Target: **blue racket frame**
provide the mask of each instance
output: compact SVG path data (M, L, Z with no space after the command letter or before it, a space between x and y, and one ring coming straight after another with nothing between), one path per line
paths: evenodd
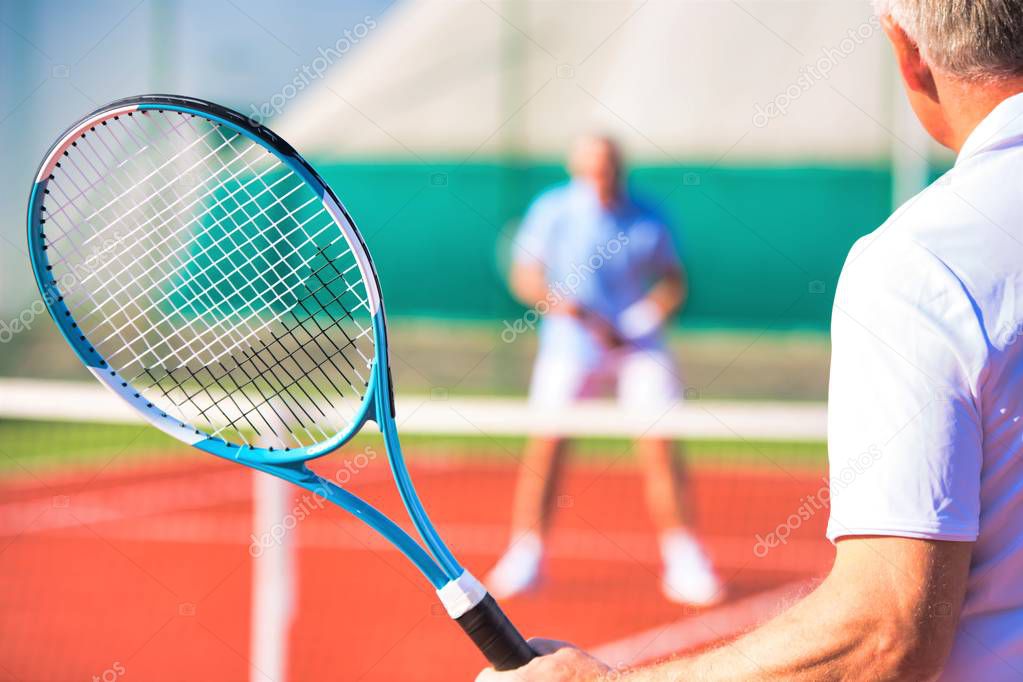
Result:
M28 242L33 271L45 305L63 335L83 363L100 380L133 406L146 420L172 436L207 453L277 476L332 502L373 528L402 552L437 589L459 579L465 572L438 534L417 495L402 454L395 421L385 317L378 279L369 252L346 209L313 168L288 144L271 131L230 110L208 102L170 95L148 95L118 100L90 114L68 129L47 155L30 194L28 210ZM44 241L45 219L41 211L46 183L55 162L77 137L98 121L146 110L164 110L199 115L216 121L267 149L314 190L346 234L355 252L360 249L365 261L367 288L377 286L370 294L377 301L372 318L375 356L368 387L359 412L349 428L322 442L305 447L285 450L236 445L207 435L165 413L139 393L104 360L81 332L64 301L57 281L52 278ZM390 468L406 510L425 547L368 502L312 471L305 462L330 454L351 440L369 420L376 422L383 436Z

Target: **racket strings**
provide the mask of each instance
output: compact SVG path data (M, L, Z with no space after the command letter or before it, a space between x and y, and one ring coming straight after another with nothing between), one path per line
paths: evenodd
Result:
M94 127L75 142L52 175L44 202L44 242L57 286L82 333L110 365L156 407L207 433L238 445L258 443L283 448L306 446L326 439L355 420L367 390L375 344L367 288L353 250L313 190L273 154L239 134L202 117L164 110L118 116Z
M190 317L183 308L173 302L175 296L182 293L191 294L190 306L212 311L218 314L219 324L209 329L208 334L217 332L231 336L232 329L224 326L235 317L239 318L239 324L245 325L247 318L240 313L246 309L257 311L253 301L267 303L255 285L261 280L265 282L264 278L258 276L251 284L253 298L246 297L244 291L234 291L235 298L242 301L242 308L228 309L227 301L221 302L215 301L210 297L208 288L216 281L230 278L239 274L240 268L236 267L227 272L214 260L198 271L192 271L189 278L178 282L175 288L168 288L164 294L156 299L149 299L148 306L139 310L136 317L126 320L125 324L132 324L155 310L165 308L168 313L183 316L185 326L191 328ZM162 269L163 261L141 274L150 277L153 269ZM198 253L208 256L207 249L199 248ZM121 329L114 329L112 333L118 333ZM169 314L166 322L172 321Z
M95 309L101 313L108 313L103 307L97 306ZM123 265L119 259L115 260L108 260L107 263L113 263ZM90 274L86 279L100 274L98 268L94 273ZM120 335L123 329L114 329ZM136 321L133 319L129 319L129 323L132 324Z
M157 216L155 215L150 220L144 221L129 232L116 234L102 249L90 253L90 260L99 261L99 265L81 280L87 285L92 278L100 278L104 275L103 271L112 265L117 265L124 269L124 264L121 260L121 256L130 251L124 247L128 245L127 238L135 236L145 228ZM112 292L109 289L109 283L117 280L110 278L108 282L100 283L108 294L108 300L115 301L128 287L132 283L131 279L125 283L121 290ZM97 307L93 314L103 313L106 311L101 307ZM119 184L115 174L110 184ZM91 288L83 288L87 294L91 293ZM91 241L97 231L85 241ZM150 271L146 271L138 274L147 275ZM84 216L87 225L89 217ZM156 224L155 228L164 227ZM84 318L79 322L85 322Z
M276 387L278 393L285 392L295 387L301 392L303 397L313 403L313 397L299 383L295 372L289 370L289 360L293 352L303 352L309 361L315 362L317 366L321 364L307 352L303 350L303 344L299 344L295 348L285 347L284 340L271 332L275 342L282 347L282 359L270 364L265 361L261 354L252 353L249 359L254 364L262 359L263 366L259 367L260 373L273 375L278 383ZM326 350L319 340L328 330L317 323L315 310L309 310L307 318L299 320L299 324L293 327L292 333L306 328L306 323L315 323L319 330L316 335L308 337L307 342L314 343L322 355L349 384L354 384L334 361L334 355L343 354L343 350L350 345L359 350L350 336L345 333L346 344L332 353ZM318 415L312 415L298 402L298 410L293 410L293 415L299 422L315 420L324 415L321 410ZM328 373L323 372L323 378L335 392L342 391L332 380ZM365 385L366 379L359 371L357 366L348 361L350 367ZM240 384L239 388L243 389L252 382L254 377L246 373L247 382ZM324 260L327 266L336 270L333 259ZM278 369L286 371L287 384L284 377L279 376ZM325 398L322 392L314 385L312 390L318 393L320 397ZM346 285L346 291L354 291L354 284ZM340 295L335 295L330 302L338 302ZM282 205L282 209L291 216L291 211ZM308 308L304 301L298 301L304 308ZM354 263L348 268L349 272L356 267ZM363 336L369 331L364 329L359 336ZM362 355L364 361L369 365L369 359ZM265 214L261 207L257 206L261 213ZM299 223L299 229L303 227L303 223ZM319 279L318 273L313 274ZM344 333L343 327L338 327ZM320 255L324 252L321 248Z
M151 249L157 249L168 246L174 238L179 241L179 246L188 247L193 239L183 240L182 237L194 237L189 231L195 221L185 222L176 230L163 236L159 241L148 245ZM149 276L155 270L159 270L171 260L176 259L180 262L181 254L176 250L169 250L160 258L152 261L148 268L137 274ZM123 283L121 290L107 292L111 298L121 295L132 283L128 281ZM153 229L157 231L164 229L167 223L174 219L179 218L181 214L176 214L169 217L165 223L155 225ZM218 220L212 225L201 231L200 235L208 232L210 228L220 225ZM118 242L106 247L109 251L118 248ZM97 270L97 276L103 272L103 266ZM217 188L213 188L209 191L212 193ZM99 255L103 255L102 250Z
M308 415L308 412L307 413Z
M155 265L150 267L141 273L135 271L133 282L138 280L143 275L148 277L152 286L159 286L161 282L170 275L160 267L170 258L164 257ZM162 305L167 308L166 301L175 290L171 289L166 296L158 300L149 299L149 307L140 309L134 318L127 318L125 326L132 325ZM185 289L189 289L188 293L202 301L204 290L197 291L192 287L186 285ZM182 311L178 306L170 305L168 312L179 315ZM195 330L189 320L183 317L183 319L175 321L182 322L185 327ZM159 280L154 280L152 274L154 269L164 276ZM230 336L231 329L225 330L222 323L218 330ZM171 254L177 258L180 266L181 255L179 250ZM123 327L114 329L112 335L121 335ZM131 303L137 303L143 296L139 296L130 300ZM168 358L158 358L156 362L165 362ZM101 343L110 339L109 337L98 341ZM108 295L107 300L118 300ZM164 319L163 322L171 322L171 319ZM121 350L130 350L129 345ZM104 309L100 308L101 312L106 313ZM133 359L137 361L141 358L137 357ZM181 361L181 357L176 358Z
M288 372L292 380L285 384L286 378L279 376L278 368L286 369L287 362L275 362L271 364L262 357L264 354L258 354L252 353L252 362L255 364L257 360L263 359L264 361L259 369L264 374L269 373L276 378L275 387L279 392L284 388L289 389L296 384L295 378L292 372ZM309 412L299 407L299 410L293 410L293 414L300 422L305 421L302 414L303 412L306 418L310 417ZM303 391L304 395L299 397L310 398L308 392ZM260 207L259 211L265 215L265 212Z

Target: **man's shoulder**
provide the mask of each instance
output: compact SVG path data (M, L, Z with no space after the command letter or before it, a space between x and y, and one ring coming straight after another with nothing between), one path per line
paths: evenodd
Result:
M956 211L949 211L952 197L955 170L952 169L898 207L875 231L860 239L861 248L878 246L876 257L895 252L935 246L945 237L958 221L954 216Z
M876 230L858 240L851 251L847 266L853 263L876 274L885 274L886 270L894 268L896 274L907 274L910 265L926 262L946 268L966 283L984 281L986 273L1019 271L1023 246L1023 204L1018 191L1011 191L1005 180L1014 181L1000 174L996 167L954 167L921 192L903 204Z
M958 338L966 356L985 345L977 330L984 329L985 321L1005 314L1007 301L1006 282L1018 281L1023 267L1023 238L1020 213L1012 213L1013 198L1000 188L987 186L988 177L956 168L898 209L879 228L859 239L853 246L842 269L835 297L835 309L873 328L898 327L914 319L921 327L942 325L948 338ZM974 357L970 367L980 366L981 360Z
M848 302L853 299L866 301L877 300L882 292L890 293L919 285L925 272L941 265L925 247L913 239L907 230L900 229L894 224L885 223L881 227L857 240L853 245L842 268L835 302Z
M967 237L968 228L951 219L947 211L945 188L938 184L933 184L898 208L886 221L873 231L859 238L851 248L842 269L836 294L836 304L874 306L892 297L907 300L921 298L922 289L930 288L931 292L922 298L931 299L936 291L954 286L955 278L948 254L954 254L953 241Z

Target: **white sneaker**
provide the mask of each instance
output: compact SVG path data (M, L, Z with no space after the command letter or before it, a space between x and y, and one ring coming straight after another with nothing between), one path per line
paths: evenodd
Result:
M536 533L527 533L515 538L494 568L486 578L485 583L491 595L496 599L505 599L528 590L536 585L539 577L543 551L542 539Z
M699 606L710 606L721 602L725 596L725 590L715 572L707 555L697 540L685 531L678 530L665 533L661 539L661 548L665 566L662 589L667 599L675 603Z

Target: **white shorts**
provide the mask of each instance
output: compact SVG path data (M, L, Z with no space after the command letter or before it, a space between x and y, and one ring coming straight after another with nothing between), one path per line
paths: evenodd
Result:
M615 391L620 406L624 409L639 411L665 411L682 397L682 383L677 366L671 354L661 344L653 344L643 348L629 348L606 351L579 339L572 333L542 334L540 349L534 365L529 394L530 406L541 409L555 409L567 407L578 400L599 397L608 392Z

